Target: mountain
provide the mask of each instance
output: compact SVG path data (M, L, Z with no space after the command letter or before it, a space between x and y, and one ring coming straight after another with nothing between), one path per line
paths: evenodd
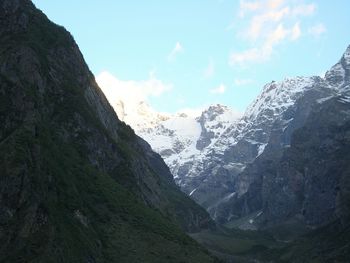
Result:
M223 152L227 146L217 143L227 129L238 121L241 116L241 114L223 105L218 104L210 106L201 111L189 112L184 111L173 114L156 112L145 100L137 100L131 101L115 94L110 86L104 83L103 78L99 82L102 90L115 110L120 119L132 127L136 133L149 143L154 151L158 152L163 158L173 175L176 182L187 194L194 193L189 181L196 178L201 169L206 157L211 155L214 151L219 152Z
M299 81L293 83L290 79L280 83L271 83L265 86L263 92L252 104L240 122L254 119L256 126L249 123L252 137L248 138L260 143L264 142L258 134L268 135L265 141L264 150L257 153L256 157L246 164L242 172L236 174L231 183L233 195L215 208L216 220L235 230L233 234L207 231L193 235L201 243L233 260L241 260L267 262L348 262L350 247L350 137L350 45L340 60L326 73L325 78L297 78L304 84L298 85ZM282 103L275 103L276 98L287 97ZM242 139L251 134L238 133ZM230 157L230 160L241 157L236 155ZM280 96L281 92L292 96ZM251 231L240 232L237 228ZM243 240L236 241L241 235ZM229 250L232 256L226 256Z
M240 113L234 111L223 105L212 105L202 111L181 111L175 114L161 113L154 110L145 100L135 98L131 99L122 94L116 94L115 90L119 90L121 85L117 80L109 81L105 80L113 77L106 73L102 73L97 80L100 85L102 90L115 110L120 120L131 126L137 134L150 143L153 149L161 155L169 166L176 180L180 179L181 170L184 165L200 155L213 146L225 129L240 117ZM110 82L114 82L115 86L111 86Z
M216 143L223 146L224 152L216 151L204 159L208 168L198 175L199 179L189 177L187 181L189 185L194 182L198 183L191 197L204 204L212 198L218 202L207 208L214 218L228 227L236 229L232 234L206 231L194 235L198 241L228 258L239 261L243 258L247 260L265 262L348 262L350 247L350 162L350 45L339 61L326 73L324 78L316 77L287 79L281 82L271 82L264 87L262 92L246 111L242 118L231 125L221 136ZM236 228L259 231L237 232ZM228 251L233 251L233 257L227 255Z
M193 173L188 176L184 176L180 185L186 192L195 191L191 196L195 200L202 205L209 211L213 218L221 222L231 219L229 214L223 221L222 215L217 213L218 207L227 202L240 196L246 192L246 187L251 183L246 181L245 177L238 177L245 169L247 165L253 162L257 157L263 153L271 136L278 130L286 130L286 135L282 142L287 146L289 143L289 138L294 126L301 125L296 121L290 123L294 115L297 100L316 85L322 85L322 79L318 77L304 78L287 79L281 82L272 82L266 85L260 95L248 108L243 116L235 122L228 125L212 146L200 158L196 158L191 165ZM319 97L329 96L333 91L327 88L319 92ZM307 108L301 114L307 115Z
M205 154L208 149L212 150L217 140L225 130L228 125L236 120L239 115L225 106L217 104L209 107L201 112L200 115L194 116L184 113L179 113L159 122L153 128L139 129L135 131L152 145L153 149L161 154L170 168L179 186L184 176L191 176L197 173L189 164L192 163L193 159Z
M287 78L280 82L273 81L265 85L259 95L241 117L224 105L213 105L195 115L186 113L168 114L156 112L144 101L138 101L134 104L125 103L121 98L109 96L107 91L102 87L112 105L121 119L134 128L136 133L146 140L164 159L182 190L205 208L216 221L236 230L219 229L204 231L192 235L201 243L224 258L235 260L246 259L274 262L309 262L310 257L316 262L346 262L349 257L350 217L349 150L350 90L349 86L350 66L350 45L339 61L322 77L318 76Z
M314 107L307 118L304 125L293 133L290 147L286 148L278 158L274 156L272 148L268 149L244 172L246 176L255 175L253 187L249 187L247 194L242 197L245 209L253 209L250 211L260 211L253 219L249 216L249 224L270 231L277 238L288 241L284 249L273 249L264 254L266 262L272 260L279 262L307 262L311 260L315 262L348 262L350 255L350 166L350 94L334 97L322 102ZM240 206L236 201L230 211L241 211Z
M0 262L214 262L213 258L201 247L184 233L210 227L213 225L207 213L178 189L169 170L158 154L154 153L146 142L137 136L131 128L120 121L97 84L72 36L64 28L54 24L28 0L0 0L0 204Z
M202 158L214 151L223 151L226 146L216 143L228 127L235 123L241 116L241 114L223 105L218 104L209 106L201 111L181 111L175 114L161 113L156 111L143 100L130 100L126 97L115 93L110 85L103 80L110 77L107 72L102 74L104 75L97 80L110 103L114 108L119 118L133 128L137 134L147 141L151 145L153 150L157 152L162 156L169 167L178 185L186 187L186 183L182 183L189 177L196 177L201 168L198 164L194 166ZM182 189L189 194L193 190L188 190ZM115 83L116 87L114 87L117 91L119 83Z
M244 190L241 194L226 204L222 204L218 211L223 218L247 218L240 226L246 228L256 228L267 227L291 222L313 228L323 226L335 220L346 222L350 202L348 193L350 189L348 182L350 173L348 165L349 155L348 140L350 112L349 97L350 93L349 82L350 48L349 46L340 61L327 72L323 81L306 93L295 103L296 107L291 121L285 130L276 129L270 138L264 152L239 175L237 180Z
M171 115L160 115L148 106L141 111L148 116L152 116L152 121L148 122L149 117L140 118L145 122L141 125L128 119L124 120L133 127L138 134L151 144L152 148L162 156L173 174L176 182L181 188L187 194L206 209L216 221L223 223L242 217L249 216L242 228L255 228L256 226L248 222L262 212L262 199L255 197L261 195L261 186L260 163L268 156L269 162L274 162L280 159L286 149L291 148L291 142L294 132L303 127L314 108L334 97L348 94L350 54L349 47L339 62L335 65L322 77L317 76L289 78L279 82L273 81L264 86L260 95L254 100L241 117L234 113L228 108L222 105L214 105L206 109L200 114L193 117L185 114ZM147 105L140 102L140 107Z

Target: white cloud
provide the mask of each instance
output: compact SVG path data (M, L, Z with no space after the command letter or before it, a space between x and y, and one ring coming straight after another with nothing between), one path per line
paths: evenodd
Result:
M322 23L318 23L320 24L317 24L313 26L308 29L309 34L310 34L315 37L319 37L322 34L326 32L326 28Z
M237 65L244 66L249 63L262 62L269 60L272 54L276 52L276 48L283 43L297 40L303 35L303 31L299 23L303 17L313 15L317 7L314 3L308 3L306 4L299 0L265 0L249 1L241 0L238 15L243 23L239 32L237 32L237 37L248 41L248 46L245 50L235 51L231 52L229 56L229 64L233 66ZM324 32L323 27L310 29L309 33L316 35Z
M292 15L297 16L308 16L313 15L316 9L316 5L312 3L313 4L302 4L297 6L292 9Z
M250 84L254 82L252 79L234 79L234 85L237 86L245 86Z
M281 6L285 1L286 0L269 0L268 3L268 8L273 9L275 9Z
M248 39L255 40L256 40L264 34L264 31L270 27L269 24L271 24L275 22L278 22L282 20L284 16L288 15L290 12L289 7L286 7L279 10L273 10L254 16L251 20L250 25L248 29L245 34Z
M295 23L295 24L292 29L291 35L291 39L293 40L297 40L301 35L301 31L299 22Z
M288 36L289 32L289 30L285 28L283 24L281 23L282 24L278 24L274 31L271 32L267 37L265 44L266 47L264 48L271 49L271 51L273 47L282 41Z
M226 86L224 84L220 84L219 86L215 88L210 90L210 93L215 94L222 94L226 92Z
M241 52L231 52L229 59L229 64L232 66L237 65L243 65L247 63L257 62L261 62L265 61L269 59L273 51L274 46L279 44L282 41L289 35L290 31L284 28L283 24L279 24L276 28L267 35L265 41L261 47L248 49Z
M121 80L106 71L99 74L96 78L98 84L113 107L117 102L121 101L131 107L143 101L148 101L148 97L159 97L164 93L172 89L172 85L164 83L156 78L154 72L150 72L149 79L140 81L135 81L131 80L127 81Z
M214 75L215 71L214 62L211 60L210 60L208 65L206 69L205 69L203 73L205 78L210 78Z
M251 12L260 11L258 10L265 9L272 10L276 9L282 5L285 1L286 0L273 0L261 1L263 0L252 1L240 0L239 16L242 17Z
M264 50L261 50L257 48L250 48L252 49L248 49L241 52L234 52L230 54L229 63L232 66L239 64L240 65L244 65L245 63L254 62L260 62L264 61L269 54L269 52L267 53L264 52Z
M250 2L242 0L240 2L240 10L239 15L240 17L244 17L247 12L249 12L257 10L260 8L261 2L259 1L252 1Z
M184 50L180 42L176 42L175 46L172 50L168 55L167 59L169 60L167 61L171 61L175 60L176 56Z

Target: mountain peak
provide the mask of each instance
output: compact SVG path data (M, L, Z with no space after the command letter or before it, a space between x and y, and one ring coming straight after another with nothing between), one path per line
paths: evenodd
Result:
M343 56L344 59L349 63L350 63L350 45L349 45L346 50Z
M326 80L333 86L339 88L337 89L342 89L345 84L350 80L350 44L345 51L339 62L334 65L330 70L326 72L325 77Z
M211 110L217 109L221 110L226 109L228 109L228 107L222 104L218 103L217 104L213 104L208 107L208 110L212 109Z
M245 118L252 119L256 118L260 114L266 114L266 112L275 112L272 114L279 114L282 112L295 102L297 98L301 96L304 91L311 87L316 80L317 82L317 77L299 77L301 76L293 78L285 78L284 80L279 82L273 81L265 85L261 93L253 102L247 109L245 113Z
M238 118L242 115L240 113L235 111L224 105L220 104L213 104L203 110L201 115L198 119L199 122L212 122L217 119L217 121L233 121Z

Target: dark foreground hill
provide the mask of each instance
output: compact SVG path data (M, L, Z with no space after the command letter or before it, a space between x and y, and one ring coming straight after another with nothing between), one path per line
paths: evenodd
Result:
M96 83L71 35L63 28L52 23L28 0L0 0L0 262L214 262L213 258L182 231L193 232L212 224L206 212L178 190L168 169L160 157L151 150L148 144L135 135L131 128L120 122Z

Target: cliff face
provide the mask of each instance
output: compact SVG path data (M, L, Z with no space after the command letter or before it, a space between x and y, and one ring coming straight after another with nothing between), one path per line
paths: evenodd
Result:
M245 216L253 213L251 227L265 227L280 224L291 219L296 219L306 225L316 227L324 225L334 220L341 219L344 223L348 217L349 189L349 168L348 164L349 156L349 136L350 106L348 96L335 97L315 106L306 119L303 126L292 133L290 146L281 148L279 139L271 143L262 155L239 176L248 180L247 192L235 200L231 202L232 207L222 212L227 212L239 217Z
M73 39L67 31L51 22L27 0L0 0L0 7L0 211L0 262L30 261L41 262L102 262L139 261L152 262L177 261L211 261L210 257L195 243L181 232L177 225L186 231L194 231L212 224L205 211L178 190L168 169L158 154L154 153L146 142L135 135L131 128L119 121L115 113L96 83Z
M350 46L345 52L340 61L327 72L326 77L313 84L293 105L290 109L283 114L284 126L278 120L273 123L273 128L263 153L247 166L245 170L237 176L235 188L237 195L227 202L220 205L217 211L222 220L247 217L241 228L253 228L270 227L290 221L296 221L306 226L317 227L339 220L343 223L347 220L349 197L349 169L348 165L349 155L349 143L348 139L350 111L349 96L349 84Z
M278 164L274 176L267 179L264 183L262 196L264 200L265 219L269 222L285 220L292 216L299 215L308 225L317 226L326 224L338 218L345 224L349 219L350 189L350 163L350 101L348 97L341 96L324 102L313 110L302 129L298 129L293 135L290 149L286 150Z
M246 198L246 208L251 208L251 203L260 204L259 213L250 221L250 225L267 228L276 236L288 240L289 231L294 238L307 230L308 233L288 242L285 249L273 249L265 254L271 261L282 262L307 262L311 260L317 262L347 262L350 255L350 166L349 162L350 158L350 97L345 95L331 98L321 103L314 108L305 122L304 126L293 133L290 147L283 152L280 157L273 161L266 156L257 161L254 168L250 168L246 171L259 171L260 180L256 180L255 195L248 190L250 198Z

